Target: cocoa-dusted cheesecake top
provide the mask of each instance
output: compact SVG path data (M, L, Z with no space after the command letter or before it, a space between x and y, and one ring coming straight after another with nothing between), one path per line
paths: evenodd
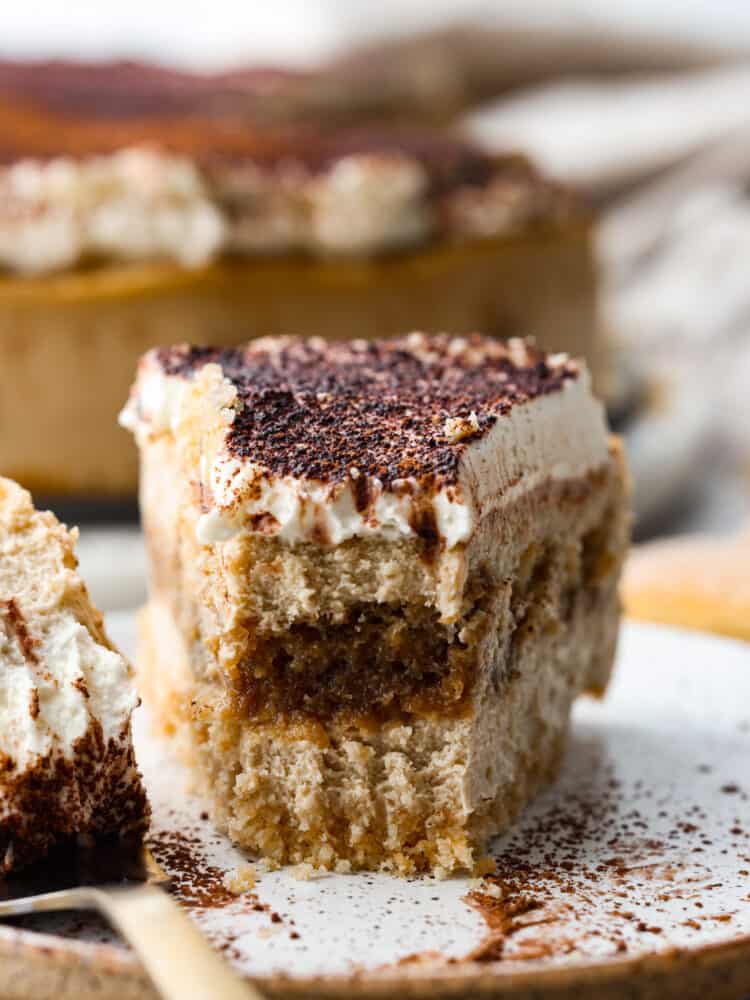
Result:
M580 479L609 461L606 426L601 405L592 395L586 366L563 355L546 356L520 340L504 342L476 335L460 337L415 333L394 340L329 343L317 339L265 338L234 350L179 347L150 351L143 359L121 423L134 432L141 447L170 434L186 465L185 473L199 489L203 513L198 526L199 540L207 545L227 540L243 529L278 536L287 541L335 545L355 536L418 536L449 550L469 540L483 516L551 480Z
M569 193L542 177L522 155L493 155L454 131L404 124L327 127L311 118L304 123L276 125L256 121L239 98L249 89L271 86L274 75L235 74L199 79L147 66L141 80L132 65L90 68L46 63L30 76L21 65L0 62L0 268L35 274L109 260L168 260L195 267L224 255L295 253L362 255L421 245L440 239L474 239L504 235L542 224L557 226L579 213ZM91 94L83 84L91 74Z
M384 486L409 478L434 479L436 485L456 481L462 453L516 406L560 389L565 381L579 377L579 364L563 355L549 357L521 340L505 342L476 335L460 337L412 335L392 340L340 342L292 338L265 339L234 349L176 347L158 351L156 357L165 374L191 377L207 363L217 364L237 391L237 411L227 438L228 452L239 459L260 463L275 475L312 478L331 483L351 478L353 468L358 483L376 476Z

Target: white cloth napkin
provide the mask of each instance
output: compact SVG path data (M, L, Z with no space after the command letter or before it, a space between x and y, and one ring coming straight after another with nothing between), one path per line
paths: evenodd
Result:
M553 177L598 195L637 181L679 161L741 126L750 125L750 65L731 68L610 82L587 80L550 84L494 103L468 116L465 123L468 133L496 150L523 148Z

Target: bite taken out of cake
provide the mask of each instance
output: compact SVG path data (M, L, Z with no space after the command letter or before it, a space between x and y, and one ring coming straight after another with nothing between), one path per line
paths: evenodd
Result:
M174 346L145 355L121 421L134 432L141 451L141 505L151 562L150 601L141 618L139 665L142 689L163 729L189 758L218 825L237 843L281 863L304 862L328 868L382 868L396 872L476 870L490 837L504 829L560 765L572 702L581 691L603 692L611 671L619 623L618 579L629 535L626 480L619 442L610 437L584 365L562 355L546 356L522 341L412 334L396 340L339 342L269 337L229 351Z
M78 837L89 839L112 834L137 837L146 829L149 807L135 762L131 734L131 714L138 702L128 663L111 644L79 574L74 549L77 532L68 530L49 512L35 511L29 494L11 480L0 478L0 875L41 857L59 840Z

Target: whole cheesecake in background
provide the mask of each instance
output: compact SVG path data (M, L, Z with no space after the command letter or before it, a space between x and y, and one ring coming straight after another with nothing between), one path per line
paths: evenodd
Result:
M0 466L3 470L43 494L129 494L136 486L135 451L114 422L136 358L153 345L170 341L230 345L253 336L287 333L337 338L390 336L409 328L533 336L541 347L587 357L597 381L602 359L595 333L595 283L589 240L590 220L568 193L542 178L521 155L493 156L450 133L401 124L339 128L258 125L231 96L240 84L143 67L141 84L134 66L41 65L31 77L14 64L0 64L0 426Z
M609 438L601 404L592 397L586 367L564 355L546 355L518 340L415 335L391 340L330 343L319 339L265 338L235 349L176 347L151 351L142 361L122 422L134 432L141 454L141 507L151 564L150 601L142 616L138 662L141 687L163 731L192 763L217 823L240 845L276 860L335 868L383 868L401 873L477 868L488 838L505 828L560 765L572 701L583 691L602 692L612 667L619 622L618 578L627 543L629 521L623 465L618 441Z
M128 664L109 642L99 613L91 604L84 584L77 572L74 546L78 532L68 530L49 512L36 512L28 493L12 481L0 477L0 874L35 860L63 837L141 834L146 824L149 809L134 758L131 736L131 714L138 702Z

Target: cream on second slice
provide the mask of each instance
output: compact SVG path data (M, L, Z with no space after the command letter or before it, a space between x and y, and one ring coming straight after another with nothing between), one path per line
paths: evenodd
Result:
M65 529L50 512L36 512L28 493L10 480L0 479L0 810L0 872L41 854L60 836L131 831L142 827L147 811L145 797L135 765L130 730L131 714L138 701L127 660L111 646L76 568L74 549L77 532Z

